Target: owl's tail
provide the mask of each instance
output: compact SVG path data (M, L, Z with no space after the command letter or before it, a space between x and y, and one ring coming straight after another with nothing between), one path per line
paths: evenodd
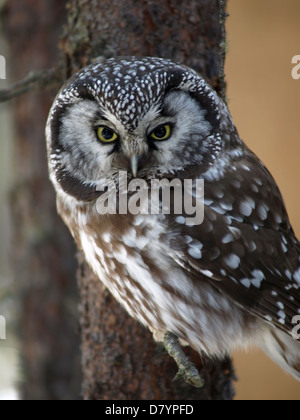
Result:
M283 369L300 381L300 342L294 339L290 336L279 329L271 328L263 335L263 337L259 344L262 350L276 363Z

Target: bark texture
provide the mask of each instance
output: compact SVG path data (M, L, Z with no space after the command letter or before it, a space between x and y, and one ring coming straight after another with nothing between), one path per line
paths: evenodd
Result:
M182 62L194 68L207 77L220 94L225 91L223 78L225 34L225 0L190 0L186 3L179 0L71 0L67 2L59 0L44 0L38 3L33 0L8 0L6 11L7 30L12 44L12 64L15 78L23 77L26 69L52 67L57 55L56 47L65 4L67 17L60 43L62 53L60 61L66 78L99 56L109 57L118 55L159 56ZM21 326L23 340L26 382L23 387L25 398L61 399L67 397L75 399L78 380L73 371L79 368L76 363L78 345L72 313L74 305L73 289L75 284L73 252L74 248L66 230L56 216L54 194L47 177L46 155L43 137L43 128L53 95L30 95L16 104L16 110L18 135L16 140L17 176L20 181L14 192L12 204L15 228L15 269L22 287ZM164 399L168 400L215 399L232 399L234 395L232 384L233 373L230 359L218 362L204 361L193 351L188 351L205 379L205 388L197 390L182 382L172 382L177 370L174 362L159 345L154 342L150 333L129 317L95 277L79 255L80 322L82 345L83 398L87 400L112 399Z
M98 56L111 57L120 55L153 56L167 58L184 63L205 75L220 93L223 88L223 72L225 40L225 12L226 0L191 0L184 2L177 0L73 0L68 2L68 23L66 27L62 46L65 53L68 75L85 65L89 64L91 60Z
M69 1L68 8L68 21L61 46L65 54L66 71L68 76L97 57L101 56L108 57L120 55L153 56L161 56L185 63L205 75L221 94L224 90L224 81L223 77L225 36L225 2L217 0L192 0L185 2L178 0L128 0L124 2L117 0ZM98 281L85 264L81 261L79 273L79 285L81 296L81 312L83 387L83 396L85 400L108 399L231 399L234 393L231 383L233 375L230 359L213 364L209 361L202 363L196 352L190 351L206 382L205 389L197 390L182 382L172 382L178 368L161 346L153 342L151 334L129 317Z

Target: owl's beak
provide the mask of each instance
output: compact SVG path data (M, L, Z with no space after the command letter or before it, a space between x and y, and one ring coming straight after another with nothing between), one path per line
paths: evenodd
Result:
M131 158L131 170L134 177L138 176L137 175L138 169L138 157L137 155L133 155Z

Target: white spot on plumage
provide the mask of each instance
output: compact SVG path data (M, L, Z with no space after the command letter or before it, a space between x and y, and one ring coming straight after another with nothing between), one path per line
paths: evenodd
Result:
M251 215L252 213L255 208L256 205L254 200L252 198L248 197L247 199L242 201L239 208L242 215L246 217L252 216Z
M245 278L246 279L243 279L240 281L243 286L249 289L251 286L251 281L249 279Z
M232 211L233 209L233 205L231 203L227 202L222 202L221 200L220 204L221 208L227 212L228 211Z
M204 201L204 205L209 207L210 206L213 204L213 200L209 199L206 199L205 197ZM196 194L193 192L193 196L194 198Z
M252 208L248 202L246 201L244 201L240 203L240 208L239 206L240 212L243 216L248 217L252 214Z
M213 194L216 198L221 199L223 198L225 194L223 190L215 190L213 193Z
M284 245L286 244L282 242L281 245L282 249L285 254L288 252L288 249L286 245Z
M300 285L300 268L296 271L295 272L293 276L294 280Z
M282 222L282 218L281 215L275 213L274 216L275 222L279 224L282 224L283 220Z
M212 206L211 204L211 209L212 209L219 214L224 215L225 215L226 211L227 210L225 210L216 203L215 202Z
M257 185L253 184L251 186L252 191L256 193L260 192L259 191L259 187L258 189Z
M197 248L201 250L203 247L203 243L202 243L199 241L194 239L192 243L188 246L195 248Z
M193 241L193 238L190 236L185 236L184 238L186 243L189 244Z
M261 282L264 280L265 280L265 274L260 270L253 270L251 273L254 278L255 279Z
M290 270L286 269L285 272L286 277L290 280L292 280L292 274Z
M238 240L242 235L241 230L235 227L228 227L229 230L232 234L235 240Z
M263 186L263 181L259 178L254 178L253 180L255 181L257 185L262 186Z
M233 254L232 254L227 257L224 258L224 263L230 268L235 270L236 269L240 266L241 261L239 257L237 255Z
M251 274L252 274L253 277L251 278L245 278L241 280L241 282L245 287L249 288L252 286L260 290L262 281L265 279L265 276L263 272L259 270L253 270Z
M212 223L208 222L207 222L205 226L205 228L206 232L210 233L211 232L214 230L214 227Z
M243 164L241 166L245 171L250 172L251 172L251 170L247 165Z
M263 221L267 220L268 216L268 210L265 205L261 204L260 204L257 209L258 214L259 218Z
M247 249L250 251L248 252L252 252L256 251L257 247L254 241L250 241L246 243Z
M109 233L104 233L102 236L103 241L107 243L110 243L112 238L111 239L111 234Z
M209 270L201 270L200 268L200 272L206 276L211 278L213 277L213 273Z
M177 216L175 220L176 222L177 223L182 225L186 224L186 219L182 216L178 216L178 218Z
M232 234L230 233L228 234L226 234L222 239L222 243L227 244L233 242L234 242L234 238Z
M252 278L251 283L255 288L260 289L261 287L261 281L257 279L253 279Z
M284 311L280 310L282 311L280 311L277 313L278 317L285 320L286 319L286 315Z
M127 264L128 258L127 258L128 256L126 248L122 245L120 243L117 247L117 251L114 252L114 255L117 260L118 261L122 264Z
M201 259L202 257L202 253L200 248L196 247L190 247L188 250L189 255L194 258L197 259Z

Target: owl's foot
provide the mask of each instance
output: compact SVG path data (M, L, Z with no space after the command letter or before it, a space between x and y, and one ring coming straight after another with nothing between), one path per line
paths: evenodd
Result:
M181 347L177 336L169 332L164 336L164 344L165 348L170 356L174 359L178 366L179 370L177 374L174 379L176 380L182 378L188 383L193 386L197 388L201 388L205 385L198 371L194 365L184 352Z

